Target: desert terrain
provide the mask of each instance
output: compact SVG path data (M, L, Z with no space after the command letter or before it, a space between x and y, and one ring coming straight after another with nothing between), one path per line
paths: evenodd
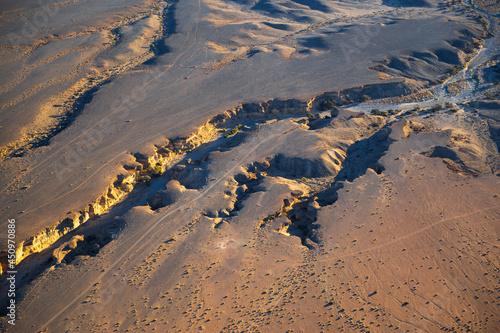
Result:
M286 0L48 1L1 2L0 22L0 138L1 244L0 328L7 332L442 332L498 332L500 328L500 225L500 54L499 7L495 1ZM15 266L9 266L9 230L15 220ZM15 299L15 326L7 306ZM10 296L10 275L15 274L15 296Z

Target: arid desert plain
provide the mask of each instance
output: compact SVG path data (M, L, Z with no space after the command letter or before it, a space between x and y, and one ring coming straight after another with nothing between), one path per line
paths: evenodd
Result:
M500 332L500 3L493 0L21 0L0 0L0 332L373 332Z

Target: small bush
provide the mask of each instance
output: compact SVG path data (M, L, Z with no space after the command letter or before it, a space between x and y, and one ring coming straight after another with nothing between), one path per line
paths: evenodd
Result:
M413 110L409 110L407 111L403 114L408 115L414 116L419 114L418 113L418 112Z
M483 39L479 39L475 41L474 42L473 44L475 48L477 48L481 47L481 46L484 42L484 40Z
M140 181L149 185L151 181L151 177L148 175L144 175L139 178Z
M488 21L486 21L483 17L479 17L478 22L483 25L484 29L488 29L489 24Z
M389 113L388 111L381 111L377 109L372 109L370 113L373 115L382 116L388 117Z
M163 164L161 163L156 163L155 168L154 167L155 174L160 175L164 174L163 173Z
M332 100L325 100L320 103L320 109L323 111L329 110L330 109L336 106L337 106L337 102Z
M230 136L231 136L237 133L237 132L244 126L240 124L237 126L232 130L228 133L225 134L224 137L227 138Z
M302 177L301 181L302 179L302 182L306 182L309 180L305 177Z
M146 169L145 172L147 175L147 176L151 175L155 177L157 176L161 176L163 173L163 167L162 163L155 163L157 164L153 167L151 167L151 166Z
M431 111L435 112L443 109L443 105L441 104L435 104L431 109Z

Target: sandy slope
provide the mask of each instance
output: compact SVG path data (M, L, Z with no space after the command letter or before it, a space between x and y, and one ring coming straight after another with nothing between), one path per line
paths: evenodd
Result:
M332 9L326 12L301 5L289 14L277 17L259 9L232 4L229 9L221 9L219 2L207 3L187 0L175 4L174 14L168 23L167 52L147 61L145 65L129 69L106 84L99 84L97 90L90 90L72 105L77 108L63 118L71 125L62 125L63 131L51 138L49 146L44 146L51 132L35 137L35 145L42 145L37 149L21 149L3 161L1 177L4 213L20 220L19 238L37 248L38 240L27 240L32 236L63 221L66 217L73 218L100 195L116 175L123 171L122 165L133 159L130 153L147 150L153 144L161 144L165 137L173 138L190 134L209 117L235 106L242 101L260 101L277 97L310 98L321 92L381 82L379 72L368 69L389 56L397 57L410 51L436 52L443 49L460 54L448 41L463 39L466 45L482 33L473 19L448 9L442 11L432 7L415 10L368 3L361 8L355 3L330 4ZM446 57L440 60L434 54L435 60L424 62L419 78L409 70L383 76L386 82L399 81L404 73L409 88L417 87L423 79L435 79L437 75L453 66ZM104 64L123 61L111 51L95 60ZM245 17L244 21L219 20L227 12ZM128 46L119 44L113 48L123 57L130 54ZM251 17L256 24L250 35L247 21ZM31 122L30 115L20 112L15 115ZM116 69L117 73L129 67L122 65ZM290 25L289 29L279 29L281 24ZM412 34L412 39L407 38L405 31ZM388 90L387 94L403 92ZM10 131L14 126L5 126ZM308 16L303 20L296 17Z
M498 332L498 305L499 123L495 102L446 107L437 112L423 110L382 117L323 107L324 102L403 95L441 78L442 74L465 63L484 32L474 16L461 5L454 9L434 1L414 1L404 6L392 1L216 1L183 0L176 2L147 2L132 7L76 2L61 4L93 8L90 13L76 15L86 23L70 23L72 15L62 11L53 29L75 32L61 39L45 35L20 48L4 47L4 66L12 75L2 74L5 141L18 144L6 148L0 167L3 215L16 218L20 255L30 255L19 266L20 289L17 325L8 331L86 332L153 330L169 332L212 331L298 331L421 332L453 331ZM18 91L36 92L49 77L67 86L50 85L50 98L61 98L62 111L49 111L34 105L42 99ZM7 121L20 122L37 125L30 140L16 141L21 132ZM148 182L142 168L151 176L158 165L166 173ZM33 99L29 114L19 105ZM17 11L5 11L2 17L9 21ZM18 11L31 14L29 6Z
M248 124L247 128L225 140L220 149L199 150L197 156L204 162L195 182L191 173L178 173L178 166L150 186L144 186L121 207L90 226L78 253L83 255L97 244L108 244L95 256L68 256L62 264L42 274L25 288L19 322L13 331L24 331L32 325L54 331L153 330L183 332L201 329L209 331L338 331L380 332L462 330L493 332L499 328L497 303L498 273L499 180L488 169L479 177L471 178L452 171L444 159L424 155L434 147L449 145L453 149L473 145L493 148L485 154L497 157L496 145L486 136L489 130L478 115L446 112L430 118L420 116L398 120L377 131L372 130L383 119L343 112L338 117L298 123L289 119ZM101 243L91 236L107 224L113 240L100 236ZM154 210L138 201L147 197L152 206L159 196L165 199ZM470 154L457 161L471 166L476 159ZM180 163L186 168L198 168L197 159ZM457 137L452 130L458 125L463 136ZM62 293L43 292L56 289L66 290ZM481 161L487 168L489 159L485 158Z

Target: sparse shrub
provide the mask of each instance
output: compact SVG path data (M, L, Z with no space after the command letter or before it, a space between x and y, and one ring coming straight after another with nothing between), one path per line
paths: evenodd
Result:
M482 24L480 25L483 25L483 27L485 30L488 29L489 24L488 21L487 21L482 17L481 16L478 18L478 22Z
M479 73L476 72L476 74L475 72L472 76L473 79L478 80L479 80L479 77L480 79Z
M484 40L480 38L481 39L475 40L473 44L475 48L477 48L481 47L481 46L484 42Z
M446 109L447 108L453 108L454 104L453 106L453 103L449 102L445 102Z
M369 112L373 115L382 116L386 117L390 114L389 113L388 111L381 111L378 109L373 109Z
M361 97L361 101L363 102L367 102L371 100L370 96L366 95L364 95Z
M413 110L409 110L405 112L405 115L409 115L413 116L418 115L418 112Z
M309 180L305 177L302 177L301 181L302 179L302 182L306 182Z
M443 105L441 104L436 104L430 109L434 112L438 111L443 109Z
M142 182L147 184L148 185L149 185L151 181L151 177L148 175L143 175L138 179Z
M313 114L309 112L308 114L307 112L307 116L310 121L315 120L316 118Z
M332 100L325 100L320 103L320 109L324 111L328 110L336 106L337 106L337 102Z
M244 125L240 124L237 126L232 130L228 133L225 134L224 137L227 138L230 136L231 136L237 133L243 126Z
M454 67L451 71L449 76L453 76L459 73L464 67L463 65L458 65Z
M163 174L163 164L158 162L159 163L156 163L154 167L149 166L145 171L144 169L145 176L147 176L151 178L150 175L155 177Z

